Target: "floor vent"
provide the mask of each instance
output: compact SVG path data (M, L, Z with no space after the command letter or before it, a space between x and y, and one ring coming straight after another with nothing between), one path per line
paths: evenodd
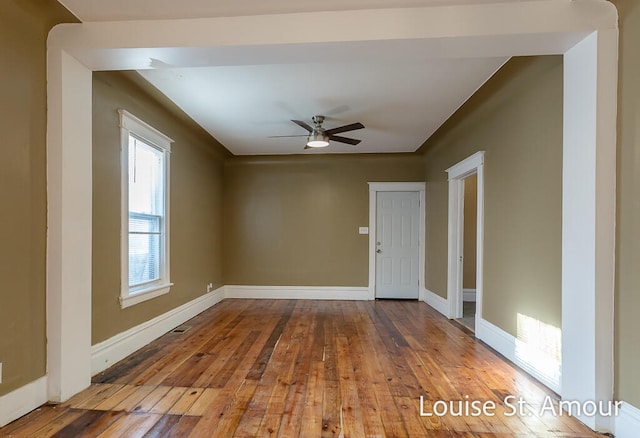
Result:
M174 333L183 333L189 330L192 327L182 325L175 328L170 332Z

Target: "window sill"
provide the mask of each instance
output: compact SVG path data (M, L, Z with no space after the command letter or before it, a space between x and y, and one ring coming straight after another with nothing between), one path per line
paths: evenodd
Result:
M173 283L166 283L164 284L155 285L141 291L137 291L126 296L120 296L120 302L121 308L126 308L134 305L154 298L168 293Z

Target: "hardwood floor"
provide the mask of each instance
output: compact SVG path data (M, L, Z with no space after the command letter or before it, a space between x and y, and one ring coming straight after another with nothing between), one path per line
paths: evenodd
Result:
M170 332L94 378L91 387L60 406L45 406L0 429L0 436L39 437L277 437L483 437L488 436L587 437L598 436L572 417L555 415L540 409L547 400L557 407L557 396L474 339L468 330L445 319L424 303L407 301L372 301L225 300L181 326L187 331ZM473 400L485 407L495 404L495 416L457 415L459 407L472 406ZM522 397L527 414L513 416L509 396ZM444 412L448 415L419 415Z

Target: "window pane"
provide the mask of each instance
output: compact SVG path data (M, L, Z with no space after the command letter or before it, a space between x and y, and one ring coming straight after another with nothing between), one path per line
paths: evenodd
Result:
M163 184L163 152L131 136L129 146L129 211L133 212L159 215L163 215L164 205L163 201L164 197Z
M131 135L129 141L128 163L129 203L129 234L128 247L129 283L130 287L154 281L160 279L161 272L163 231L162 226L162 219L164 215L164 155L162 151Z
M160 216L149 215L137 213L129 213L129 233L160 233Z
M159 279L160 267L160 235L156 234L129 234L129 285L133 286Z

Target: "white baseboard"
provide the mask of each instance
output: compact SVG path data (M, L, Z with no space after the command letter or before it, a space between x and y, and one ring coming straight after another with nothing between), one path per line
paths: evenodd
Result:
M213 291L201 296L172 310L114 336L91 347L91 373L94 375L104 370L181 324L221 301L225 298L225 288L221 287Z
M424 289L424 300L427 304L446 317L449 318L449 304L446 299L427 289Z
M518 342L515 337L484 319L477 318L475 334L477 338L483 341L520 367L533 377L548 387L556 393L560 394L560 382L541 372L516 354L517 350Z
M47 402L48 398L47 393L47 377L44 376L11 392L0 397L0 428L11 422L19 418L37 408Z
M303 299L326 300L370 300L370 293L368 287L339 287L295 286L259 286L237 285L227 285L225 288L225 298L231 298L254 299Z
M476 289L465 288L464 290L463 288L463 301L470 302L475 302L476 300Z
M614 420L614 434L616 438L634 438L638 437L638 431L640 431L640 409L628 403L623 402L620 408L619 415Z

